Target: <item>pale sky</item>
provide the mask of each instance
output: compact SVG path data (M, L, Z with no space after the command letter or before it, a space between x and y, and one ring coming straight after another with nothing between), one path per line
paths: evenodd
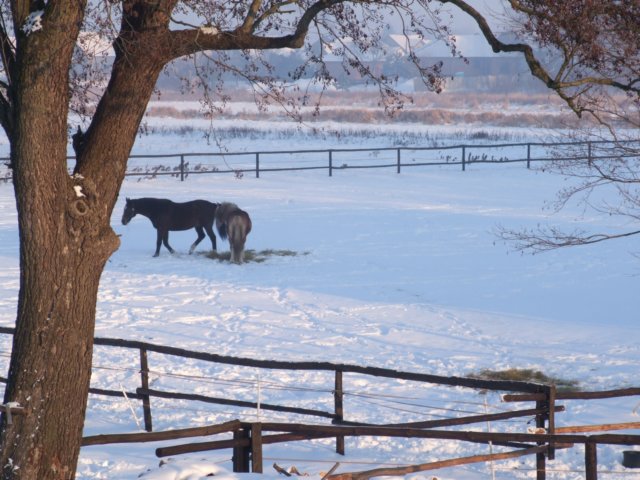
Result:
M501 0L467 0L467 2L485 16L490 25L494 26L499 31L500 22L498 17L504 12L505 1ZM476 23L466 14L462 12L456 7L452 5L448 7L455 19L453 27L454 33L461 34L480 33Z

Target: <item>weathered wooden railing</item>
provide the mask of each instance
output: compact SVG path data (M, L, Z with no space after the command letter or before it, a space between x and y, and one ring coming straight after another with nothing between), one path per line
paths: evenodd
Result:
M251 359L200 352L136 341L106 338L95 338L95 345L139 350L140 363L140 387L131 392L91 387L90 394L118 397L126 396L141 400L146 433L99 435L83 438L83 445L154 441L233 433L233 438L203 443L180 445L158 449L157 456L163 456L207 450L234 449L234 469L238 471L262 471L262 445L290 441L318 438L336 438L336 452L344 454L344 437L358 435L434 439L446 439L514 447L514 451L453 459L411 466L415 471L536 454L537 480L545 479L546 461L554 458L555 449L577 444L585 444L585 469L588 480L597 479L597 448L598 444L640 445L640 435L574 435L581 427L556 428L555 413L563 411L564 407L555 404L557 400L608 398L640 394L640 387L602 392L557 392L555 387L526 382L485 380L476 378L450 377L373 367L325 362L295 362ZM277 405L177 392L168 392L149 388L149 365L148 352L215 363L263 369L334 372L335 378L333 391L334 412L282 405ZM449 386L505 392L516 392L504 395L503 400L509 402L535 402L535 408L513 410L505 412L433 420L379 425L345 420L343 382L345 373L351 373ZM253 408L326 418L332 421L333 425L318 425L232 421L223 424L162 432L152 432L151 397L170 399L190 400L209 403ZM521 417L535 417L538 433L532 434L431 430L435 428L475 424ZM333 475L334 480L347 480L364 479L376 476L403 473L396 469ZM600 430L612 429L639 428L640 422L600 426ZM0 327L0 334L13 334L13 328ZM12 413L25 415L28 411L10 409ZM262 432L278 432L263 437ZM597 427L584 427L592 431Z

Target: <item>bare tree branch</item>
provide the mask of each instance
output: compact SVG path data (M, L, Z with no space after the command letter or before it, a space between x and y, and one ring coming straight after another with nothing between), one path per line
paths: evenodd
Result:
M441 0L442 3L449 3L455 5L475 20L483 35L496 53L503 52L518 52L522 53L532 74L544 82L546 86L556 92L579 117L586 111L576 100L579 96L567 94L565 90L576 87L597 85L608 87L612 87L621 91L640 94L640 78L633 78L626 82L622 82L611 77L588 75L583 74L572 80L562 80L561 76L552 76L536 57L531 45L523 43L504 43L497 38L484 16L466 2L462 0ZM524 7L516 0L509 0L514 10L520 11L524 13L532 14L532 10ZM566 57L559 73L564 71L571 60Z
M573 247L583 245L588 245L602 242L608 240L624 238L640 234L640 230L633 231L617 234L587 234L583 231L578 230L568 233L554 227L540 228L536 230L524 230L518 231L506 229L498 226L495 232L496 236L514 246L515 251L529 252L534 254L566 247Z

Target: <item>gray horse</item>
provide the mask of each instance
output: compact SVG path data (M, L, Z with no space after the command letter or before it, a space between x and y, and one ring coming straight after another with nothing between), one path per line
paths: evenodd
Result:
M239 208L236 204L228 202L224 202L218 205L215 214L215 222L220 238L224 240L228 237L230 246L231 256L231 261L235 263L242 263L244 259L244 248L247 236L250 232L252 228L252 223L248 213Z

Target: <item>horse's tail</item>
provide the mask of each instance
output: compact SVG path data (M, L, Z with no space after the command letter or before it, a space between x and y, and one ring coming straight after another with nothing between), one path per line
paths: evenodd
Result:
M221 222L223 221L216 220L216 227L220 237L222 240L226 240L228 235L227 226L226 222Z
M223 202L217 206L215 213L215 219L216 227L220 236L221 240L226 240L228 236L228 231L229 229L228 224L231 214L239 208L234 204L229 202Z

